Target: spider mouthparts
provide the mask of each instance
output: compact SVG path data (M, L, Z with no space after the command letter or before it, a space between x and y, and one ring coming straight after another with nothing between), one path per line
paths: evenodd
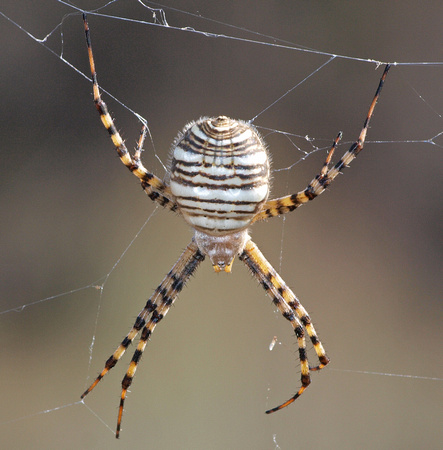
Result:
M214 264L213 267L214 271L217 273L224 271L228 273L230 273L234 259L232 259L232 261L227 265L223 262L219 262L219 264Z

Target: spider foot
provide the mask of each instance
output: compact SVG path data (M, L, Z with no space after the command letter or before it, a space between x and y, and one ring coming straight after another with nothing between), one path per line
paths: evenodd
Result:
M126 396L127 390L125 389L123 389L121 395L120 403L119 408L117 423L116 432L115 436L118 440L120 434L122 417L124 408L124 404Z
M340 131L333 142L333 143L328 153L327 157L323 166L320 173L319 178L325 178L327 175L328 170L329 172L329 164L331 163L332 157L338 144L342 137L342 132Z
M309 367L309 370L312 371L318 371L324 368L330 361L330 360L326 355L319 357L320 362L317 366Z
M81 396L80 398L82 399L94 389L96 385L100 382L104 375L107 371L105 373L101 373L90 386Z
M267 414L270 414L280 410L286 407L295 401L304 391L308 386L309 384L305 386L302 386L296 394L288 400L280 405L264 412Z

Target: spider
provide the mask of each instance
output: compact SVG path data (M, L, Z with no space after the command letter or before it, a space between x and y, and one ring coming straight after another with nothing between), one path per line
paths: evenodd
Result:
M389 63L385 68L358 139L334 166L330 167L332 156L341 138L341 133L335 138L320 172L305 189L295 194L269 200L270 186L270 163L263 139L252 125L244 121L231 119L223 115L211 118L204 117L187 125L174 141L170 167L163 181L146 169L140 159L147 128L142 128L134 155L130 155L101 97L97 79L87 19L85 14L83 18L92 79L95 105L123 164L139 179L143 188L152 201L181 215L194 230L194 236L175 264L155 291L137 317L132 328L115 351L106 362L105 367L92 384L82 395L82 400L118 362L140 331L141 336L123 381L115 436L119 437L125 399L146 345L157 324L163 319L186 283L206 256L210 259L215 272L230 272L234 258L238 256L265 290L283 316L291 323L297 339L301 369L301 386L291 398L265 413L273 413L293 403L310 384L310 372L324 368L330 362L308 314L295 295L263 255L248 234L249 226L258 221L285 214L312 200L322 193L336 177L362 150L371 117L389 69ZM312 367L308 364L305 338L305 329L310 339L319 361L318 366Z

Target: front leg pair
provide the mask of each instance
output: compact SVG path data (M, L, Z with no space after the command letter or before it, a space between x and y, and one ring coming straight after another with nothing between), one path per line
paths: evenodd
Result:
M116 365L139 332L141 331L141 336L128 369L122 381L122 389L117 424L116 437L119 438L124 404L127 392L132 382L139 362L142 356L148 341L156 326L163 318L167 313L186 283L202 261L204 260L204 256L200 251L194 241L192 240L173 267L148 301L143 309L138 316L131 330L123 340L119 346L106 362L105 367L88 389L81 395L82 400L88 394L89 394L107 373Z
M274 304L280 311L285 319L290 321L296 335L299 351L299 356L301 367L301 386L295 395L280 405L265 412L268 414L279 410L287 406L296 400L310 384L310 371L320 370L328 364L329 360L319 339L308 313L291 290L253 242L249 240L239 258L240 260L244 262L272 300ZM305 334L306 330L315 350L319 360L319 364L314 367L309 367L306 349Z

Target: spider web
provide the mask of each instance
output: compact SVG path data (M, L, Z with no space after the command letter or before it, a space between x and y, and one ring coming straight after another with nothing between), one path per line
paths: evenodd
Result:
M173 137L184 124L203 115L223 114L252 121L263 134L273 157L273 195L277 196L302 189L319 170L332 139L340 129L345 134L336 159L358 135L381 73L379 63L394 62L368 133L365 150L321 198L296 213L252 227L253 238L309 311L333 363L314 377L312 385L293 407L268 417L262 412L286 399L299 386L299 369L291 326L273 308L239 262L230 276L215 276L207 263L203 264L149 344L126 405L122 435L125 447L147 445L162 448L291 448L295 446L317 448L437 448L442 437L437 413L441 401L440 344L441 250L439 236L443 93L441 86L443 62L440 4L398 10L398 2L384 2L382 11L359 0L343 8L292 2L146 2L50 2L42 4L7 2L2 8L3 130L2 304L0 314L3 346L1 380L4 387L0 420L5 448L100 448L121 445L113 440L120 382L131 356L125 357L83 403L78 397L131 326L132 321L192 235L179 218L155 208L140 191L136 179L124 171L93 108L80 10L87 7L100 86L129 148L135 143L142 120L148 122L152 138L143 156L146 166L162 177Z

